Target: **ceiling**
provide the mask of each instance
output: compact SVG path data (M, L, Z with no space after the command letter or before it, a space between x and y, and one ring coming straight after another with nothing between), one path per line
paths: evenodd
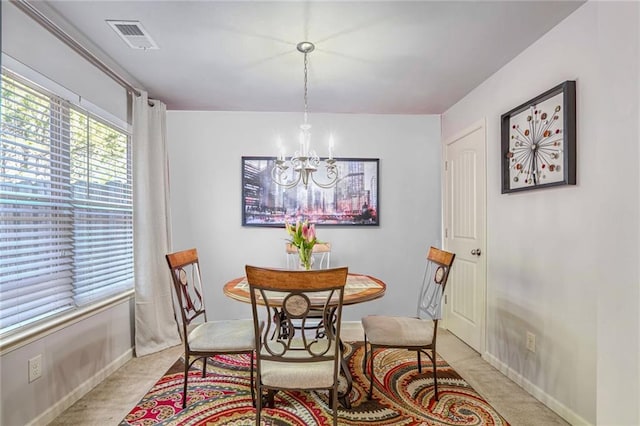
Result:
M400 114L438 114L445 111L581 5L580 1L333 1L152 1L68 1L54 0L46 3L64 20L56 19L63 28L71 28L99 48L109 61L114 61L152 97L164 101L171 110L275 111L303 111L303 56L295 47L300 41L309 40L317 46L309 56L309 112ZM158 50L131 50L105 20L138 20L159 46Z

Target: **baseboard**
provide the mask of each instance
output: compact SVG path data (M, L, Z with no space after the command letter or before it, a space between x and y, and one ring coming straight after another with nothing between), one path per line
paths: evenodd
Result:
M66 410L123 365L133 357L133 348L131 348L94 375L81 384L76 388L33 420L26 425L28 426L45 426L51 422Z
M489 353L485 352L482 356L483 359L542 403L572 425L592 425L588 421L583 418L563 404L526 379L520 374L498 359Z

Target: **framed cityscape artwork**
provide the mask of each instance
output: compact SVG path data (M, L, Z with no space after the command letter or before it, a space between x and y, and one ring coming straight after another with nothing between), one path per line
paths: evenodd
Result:
M502 193L507 193L551 186L576 184L576 88L575 81L566 81L502 115L501 119Z
M347 158L336 158L339 176L337 184L333 188L323 189L310 182L306 189L302 184L289 189L280 186L273 182L271 172L276 163L276 157L242 157L242 226L284 227L285 221L294 222L299 219L306 220L319 226L379 226L379 200L378 196L379 168L379 159ZM324 170L321 165L316 173L322 175Z

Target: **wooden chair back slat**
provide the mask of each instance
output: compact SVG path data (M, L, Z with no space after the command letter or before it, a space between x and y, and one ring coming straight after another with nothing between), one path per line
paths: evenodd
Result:
M330 269L305 271L303 270L276 270L272 269L247 266L246 273L249 284L268 290L283 290L296 288L312 290L317 289L328 289L332 287L344 287L349 269L345 267Z

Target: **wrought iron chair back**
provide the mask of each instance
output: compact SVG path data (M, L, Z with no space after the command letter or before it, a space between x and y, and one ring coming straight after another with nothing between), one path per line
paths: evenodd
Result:
M338 378L341 360L340 339L341 320L344 291L348 271L347 267L321 270L282 270L262 268L246 265L246 274L249 285L256 340L256 383L259 397L266 391L269 405L273 406L274 394L277 390L329 390L329 400L334 412L334 424L337 424ZM319 323L315 320L316 328L312 330L305 328L311 312L321 312L323 320ZM263 400L258 397L256 424L260 423ZM293 326L298 321L303 327ZM264 321L264 328L258 327Z
M254 392L253 354L255 346L253 320L207 321L198 254L196 248L186 250L165 255L170 270L177 303L173 308L180 311L181 325L180 333L184 344L184 384L182 402L182 406L186 408L188 377L188 370L198 359L202 359L202 377L206 376L207 358L220 354L248 354L251 359L251 392L253 398Z

